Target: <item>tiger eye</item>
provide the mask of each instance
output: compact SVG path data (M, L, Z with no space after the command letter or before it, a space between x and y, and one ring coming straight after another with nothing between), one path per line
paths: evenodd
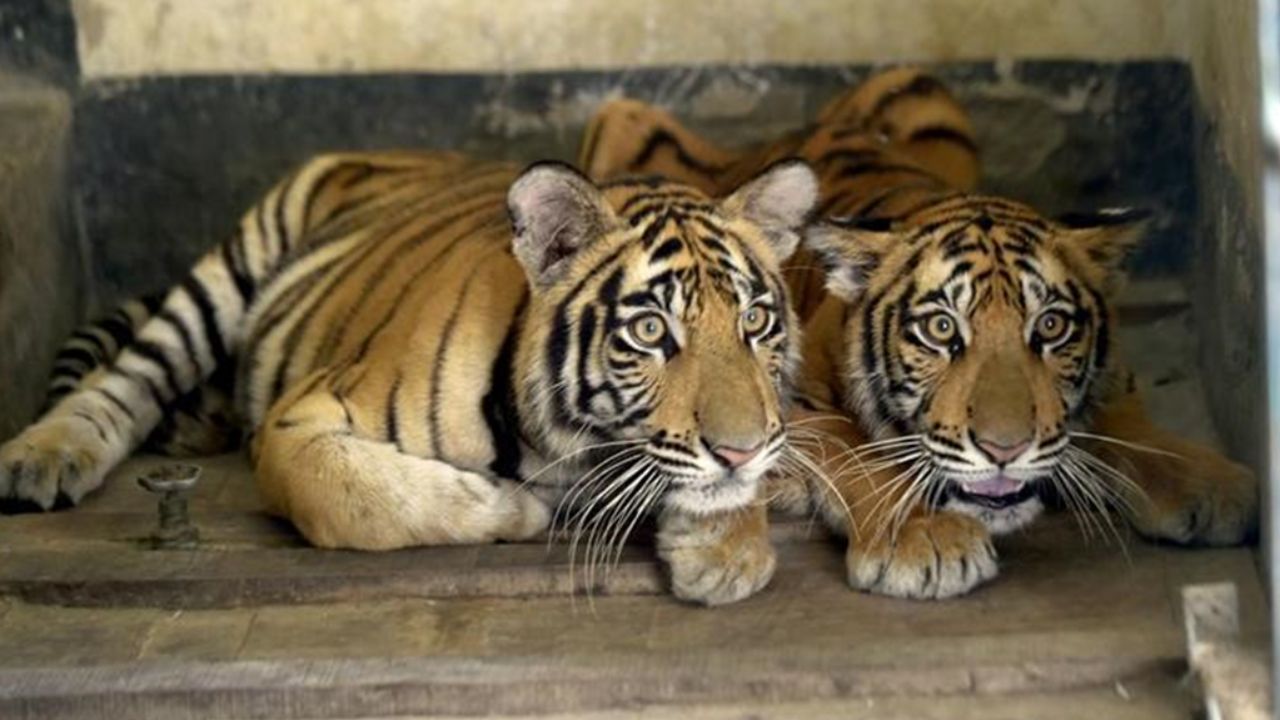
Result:
M656 313L646 313L635 318L629 322L630 333L637 343L649 347L655 347L661 344L667 333L667 325L662 316Z
M771 317L771 311L767 308L760 305L754 305L746 310L743 314L742 319L742 326L745 333L749 335L753 335L763 331L769 324Z
M936 312L924 319L921 325L923 333L930 342L943 346L950 344L957 334L958 330L956 321L948 314L944 312Z
M1036 321L1036 333L1043 342L1053 342L1062 338L1070 327L1070 319L1061 311L1052 310L1042 314Z

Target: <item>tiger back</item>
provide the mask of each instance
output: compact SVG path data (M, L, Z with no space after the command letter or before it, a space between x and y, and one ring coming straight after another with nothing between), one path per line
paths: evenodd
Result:
M816 196L816 181L800 162L772 166L722 201L674 183L639 180L597 186L567 166L547 162L524 170L447 153L379 153L320 156L283 181L246 215L235 235L204 256L109 363L88 374L37 422L0 449L0 494L50 507L59 496L79 502L191 392L221 368L236 367L235 408L249 436L254 475L266 504L319 546L367 549L528 538L547 530L553 508L564 506L601 559L643 515L659 515L659 552L669 564L676 595L705 603L729 602L753 593L772 576L773 556L756 496L759 480L786 450L783 399L799 358L797 321L790 309L779 263L793 251Z

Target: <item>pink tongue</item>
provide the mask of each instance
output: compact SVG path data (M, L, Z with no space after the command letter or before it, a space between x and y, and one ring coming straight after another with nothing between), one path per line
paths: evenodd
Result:
M967 493L991 497L997 497L1014 493L1021 489L1023 482L1003 476L999 476L994 479L965 484L964 488Z

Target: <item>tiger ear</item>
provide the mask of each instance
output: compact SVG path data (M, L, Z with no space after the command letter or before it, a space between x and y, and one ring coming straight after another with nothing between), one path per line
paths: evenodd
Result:
M618 220L600 190L587 178L569 165L557 162L541 162L531 166L518 176L509 189L507 199L508 213L514 235L513 246L514 253L534 287L543 287L559 280L567 266L566 260L582 248L618 226Z
M800 160L792 159L775 163L738 189L723 202L722 206L727 213L741 217L760 227L779 260L785 260L793 254L801 238L801 234L811 215L818 200L819 190L818 180L808 165Z
M888 220L861 218L827 220L813 225L805 234L805 246L816 255L825 269L827 291L849 304L861 298L873 274L898 237Z
M1060 241L1061 247L1071 252L1081 253L1090 266L1097 268L1099 280L1110 290L1114 289L1123 277L1122 264L1136 245L1140 242L1149 226L1151 214L1148 210L1130 208L1110 208L1091 213L1074 213L1059 217L1057 221L1061 228Z

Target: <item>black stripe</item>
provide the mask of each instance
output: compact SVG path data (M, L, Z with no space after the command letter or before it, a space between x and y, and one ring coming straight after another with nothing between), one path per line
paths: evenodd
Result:
M677 159L685 166L707 176L712 176L725 169L720 165L704 162L690 155L674 136L665 129L658 129L648 137L642 150L633 163L631 167L644 166L660 148L668 146L674 148Z
M900 163L877 163L871 163L851 165L842 169L840 173L841 178L852 179L874 174L882 174L901 173L914 175L936 180L935 176L925 168L915 165Z
M357 272L381 250L387 250L386 254L361 287L360 295L345 308L340 318L334 318L318 347L341 347L345 342L347 333L352 327L351 319L360 312L388 274L401 265L401 260L429 242L437 240L446 229L467 219L485 221L487 214L484 209L491 199L487 186L497 177L497 173L482 173L465 178L451 187L452 192L430 195L416 199L407 206L405 216L389 227L380 227L382 241L369 243L356 259L343 268L334 283L343 282ZM483 225L474 223L460 231L423 266L403 287L411 287L419 277L443 258L449 256L456 245ZM431 221L389 248L386 238L391 238L425 217L431 217ZM374 335L390 320L388 315L367 337L359 353L362 357ZM453 212L442 217L432 217L442 204ZM482 199L479 207L468 205L463 200Z
M683 241L678 238L673 237L665 241L651 254L649 259L650 263L656 263L680 252L684 247Z
M577 400L578 411L585 416L592 416L591 401L599 388L593 387L588 378L591 355L590 350L597 325L597 312L595 306L589 305L583 309L579 318L577 330L578 339L577 344L578 357L577 380L580 385Z
M164 348L152 341L137 341L127 349L160 368L164 375L166 384L170 392L170 397L174 398L182 394L182 388L177 376L176 369L167 355Z
M978 149L972 138L967 134L957 129L942 125L930 125L913 130L907 141L911 142L920 141L945 141L959 145L971 153L977 155Z
M95 357L87 351L80 348L65 348L58 353L55 365L61 365L67 362L73 362L78 363L86 369L92 368L98 365L99 359Z
M402 383L402 375L397 372L388 397L386 401L385 420L388 441L395 445L397 449L401 449L399 434L398 411L397 402Z
M216 311L211 298L206 289L197 277L193 275L188 275L180 286L188 295L196 306L200 314L206 338L216 364L222 364L228 356L216 318Z
M657 173L648 175L630 176L604 181L598 184L598 187L602 189L611 189L627 187L644 187L650 189L655 189L670 181Z
M265 210L266 198L254 208L254 215L259 236L261 240L260 245L264 260L264 268L269 269L274 265L277 254L273 249L271 245L270 236L267 230L266 215Z
M367 163L358 165L348 162L342 162L329 168L312 182L308 190L302 215L302 221L305 228L310 226L314 203L319 194L324 191L326 186L338 172L354 167L364 172L358 172L355 177L349 180L344 187L349 187L353 184L362 180L374 171Z
M186 354L198 371L203 375L198 353L189 330L179 317L167 307L157 315L156 319L166 322L174 328L179 336Z
M515 354L518 340L523 323L528 297L527 290L523 295L508 330L500 351L492 366L489 390L482 400L482 413L491 434L495 456L489 467L496 477L518 479L522 455L518 439L520 435L520 424L513 380Z
M75 411L74 416L86 421L90 423L95 429L100 438L104 444L109 443L108 435L103 427L96 418L83 411Z
M868 123L883 113L894 104L901 100L911 97L925 96L944 89L937 79L927 75L919 75L907 84L894 89L881 96L866 116Z
M113 393L108 390L101 388L95 388L95 391L106 397L108 401L116 407L129 418L130 421L136 421L136 417L133 412L126 403Z
M582 159L582 169L584 173L587 172L594 158L605 124L603 116L589 127L584 150L580 155Z
M154 314L162 305L166 295L162 293L154 293L140 297L140 301L147 310L149 314Z
M285 214L288 197L300 173L295 173L286 179L277 196L277 201L274 216L274 220L280 244L279 253L283 256L291 247L289 242L290 238L286 224Z
M485 255L477 261L468 275L441 332L432 366L428 413L433 455L447 461L443 451L443 438L440 419L441 413L441 397L443 366L447 355L452 349L452 339L462 307L466 304L470 288L475 278L484 267L485 263L491 256ZM432 264L437 259L433 257Z
M601 273L613 265L629 247L623 244L582 277L556 308L546 352L544 375L553 378L558 378L565 369L570 342L570 330L569 311L575 301L585 291L586 285ZM555 419L562 424L569 424L573 417L568 413L564 384L557 382L553 384L552 397L552 408Z
M88 329L75 331L69 340L78 340L87 342L92 345L97 349L97 357L102 358L106 358L111 355L111 351L100 336Z
M153 380L145 375L115 367L112 371L118 374L133 383L146 389L150 397L153 404L162 412L166 406L158 387Z
M255 283L248 273L244 269L240 259L235 251L235 247L243 240L243 234L238 232L236 235L222 243L220 249L223 262L232 279L243 304L247 307L252 301L255 294Z
M122 348L132 341L135 333L132 324L117 317L110 316L98 321L97 326L108 333L116 343L117 349Z

